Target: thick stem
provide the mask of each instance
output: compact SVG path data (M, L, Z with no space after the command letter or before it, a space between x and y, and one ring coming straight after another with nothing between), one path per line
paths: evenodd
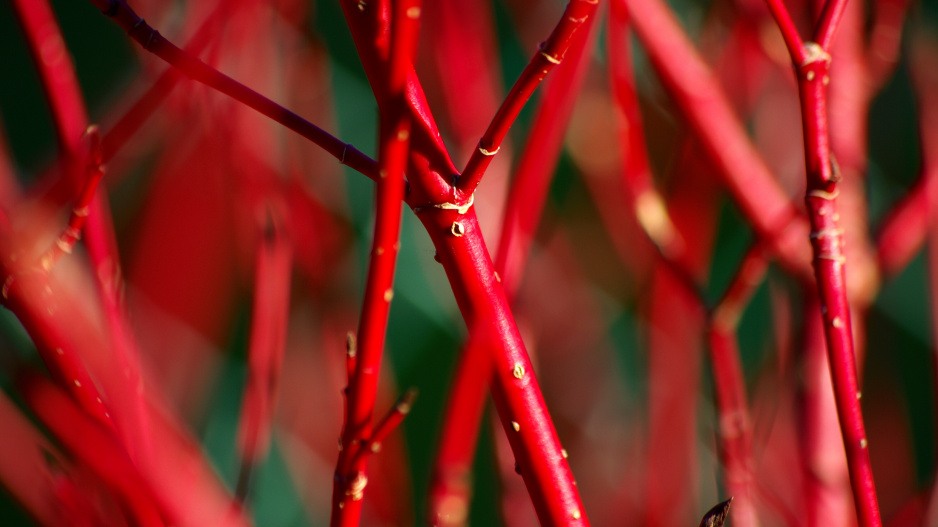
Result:
M381 113L387 113L388 107L398 104L396 97L387 90L390 75L404 75L404 96L412 124L412 150L422 160L408 172L412 189L421 195L413 199L418 201L446 199L450 196L450 182L456 171L447 151L427 102L420 82L411 64L411 55L404 58L402 64L392 65L390 16L391 8L389 0L377 0L373 2L361 2L353 0L342 0L341 5L358 53ZM399 68L398 73L391 73L390 68ZM419 6L415 15L420 16Z
M527 487L542 525L584 525L588 524L574 481L533 372L532 366L485 245L473 208L463 210L426 207L417 211L434 244L466 323L492 352L492 391L499 415L514 452L519 469Z

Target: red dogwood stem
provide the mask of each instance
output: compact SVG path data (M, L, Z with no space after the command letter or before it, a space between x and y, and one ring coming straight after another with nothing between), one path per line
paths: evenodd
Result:
M830 55L818 44L806 43L806 61L796 66L801 103L807 174L806 204L812 229L811 238L814 254L813 262L820 300L834 393L849 470L858 520L861 527L881 526L881 521L872 472L864 423L862 416L849 304L847 298L843 244L843 233L838 223L837 196L839 175L831 159L827 121L826 87L829 81Z
M541 524L547 526L589 525L563 450L553 426L531 364L485 244L473 208L467 204L464 209L426 207L415 210L430 235L453 290L458 305L467 325L492 352L492 392L500 418L516 458L518 468L531 496Z
M743 527L758 525L753 489L755 464L752 447L752 426L746 391L746 385L736 335L739 320L746 305L765 275L768 265L761 248L757 246L747 253L727 291L711 315L708 334L710 356L717 402L719 449L725 475L727 491L735 500L734 526Z
M589 56L596 32L595 17L590 19L587 30L577 34L571 50L573 56L558 67L556 75L548 82L509 192L494 265L509 299L513 299L520 284L520 277L526 265L536 228L545 204L551 181L562 150L564 134L590 63ZM461 353L449 397L431 484L429 519L435 525L464 525L468 511L469 490L468 481L485 403L487 382L491 375L490 352L470 330L470 337Z
M375 162L352 145L344 142L289 110L212 68L170 42L141 18L122 0L89 0L125 30L129 36L145 49L162 59L192 79L211 87L246 105L304 137L322 148L345 165L373 179L377 178L377 166Z
M445 147L420 83L411 63L411 55L407 55L398 66L403 76L405 105L411 118L413 153L422 158L420 163L408 171L412 189L416 189L421 195L418 199L450 199L449 184L456 170ZM385 113L389 106L398 104L393 95L388 92L391 56L390 47L392 41L390 23L392 9L390 0L377 0L373 2L361 2L353 0L343 0L341 5L358 53L381 113ZM416 14L419 18L419 6Z
M337 464L333 492L331 526L353 527L359 524L364 490L367 483L367 456L360 453L372 436L372 418L377 397L378 379L385 341L399 242L401 214L405 192L404 174L410 143L411 124L405 92L411 57L416 42L420 12L419 0L395 1L392 23L390 50L384 93L390 102L382 107L379 155L379 176L376 183L377 200L374 236L359 327L357 352L354 358L354 369L348 383L346 413L341 442L342 448Z
M462 172L457 185L459 190L466 195L472 195L514 121L534 91L544 78L556 65L560 64L573 41L573 37L595 12L599 0L571 0L564 12L561 19L548 38L540 46L538 52L532 58L515 83L474 150L465 168Z

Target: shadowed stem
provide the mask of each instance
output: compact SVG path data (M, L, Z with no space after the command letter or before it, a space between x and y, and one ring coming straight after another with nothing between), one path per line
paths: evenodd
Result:
M192 79L211 87L227 95L301 135L322 148L345 165L373 179L377 178L377 164L353 146L342 141L287 109L216 70L173 44L143 20L122 0L89 0L125 30L129 36L145 49L162 59Z

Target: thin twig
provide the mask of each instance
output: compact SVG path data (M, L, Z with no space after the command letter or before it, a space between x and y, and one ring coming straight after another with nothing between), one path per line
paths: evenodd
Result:
M211 87L250 107L313 142L345 165L373 179L377 178L377 166L375 162L352 145L344 142L275 102L221 73L170 42L141 18L122 0L89 0L124 29L128 35L145 49L162 59L192 79Z

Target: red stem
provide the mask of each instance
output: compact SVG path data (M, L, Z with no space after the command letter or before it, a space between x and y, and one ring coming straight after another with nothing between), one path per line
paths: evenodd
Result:
M146 50L154 54L192 79L211 87L246 105L304 137L319 146L342 163L372 179L377 178L377 164L353 146L342 141L287 109L214 69L173 44L143 20L122 0L89 0L125 30L129 36Z
M347 406L342 441L342 450L337 463L333 493L331 525L348 527L359 525L363 494L367 479L367 456L359 455L372 435L372 417L377 396L378 380L390 306L393 295L393 283L399 243L401 213L405 191L404 174L410 142L411 125L405 92L411 57L416 42L420 12L419 0L395 2L392 23L386 92L389 102L382 108L379 156L379 175L376 185L377 200L374 238L365 289L353 375L347 389Z
M561 63L577 32L595 12L599 0L570 0L560 21L547 39L540 46L538 52L532 58L515 83L486 130L472 154L457 183L458 189L465 195L473 194L492 159L497 152L509 129L525 104L542 80L556 65Z
M787 8L782 0L766 0L766 3L776 22L790 55L795 64L799 64L803 62L805 58L804 44L792 19Z
M806 203L812 228L811 239L814 252L813 260L823 318L835 398L849 470L858 520L861 527L881 526L881 521L872 473L864 423L861 412L852 326L844 268L843 233L838 224L837 196L838 188L830 157L827 112L826 88L829 78L830 55L816 44L809 43L806 47L809 59L796 67L801 102L807 176Z
M528 356L508 304L504 290L496 277L496 272L485 246L473 207L463 210L429 207L415 211L428 231L443 265L466 324L482 341L484 346L493 350L492 393L504 428L542 525L584 525L588 524L574 481L545 404Z
M835 33L848 0L827 0L824 4L814 35L814 41L825 50L829 50Z
M449 184L456 171L443 142L427 102L421 85L411 64L411 55L408 55L404 66L406 107L411 115L413 152L423 159L407 172L413 189L422 195L410 198L420 201L446 199L451 195ZM374 2L359 2L355 0L343 0L341 4L361 61L377 101L381 113L387 112L387 106L398 104L387 90L390 58L390 13L389 0L378 0Z
M89 152L83 157L87 160L84 172L86 177L85 183L74 205L65 229L58 239L40 260L40 267L46 271L50 270L55 263L61 256L71 253L75 245L81 239L81 231L90 212L90 206L104 172L101 159L101 139L96 126L88 127L85 137L89 145Z

